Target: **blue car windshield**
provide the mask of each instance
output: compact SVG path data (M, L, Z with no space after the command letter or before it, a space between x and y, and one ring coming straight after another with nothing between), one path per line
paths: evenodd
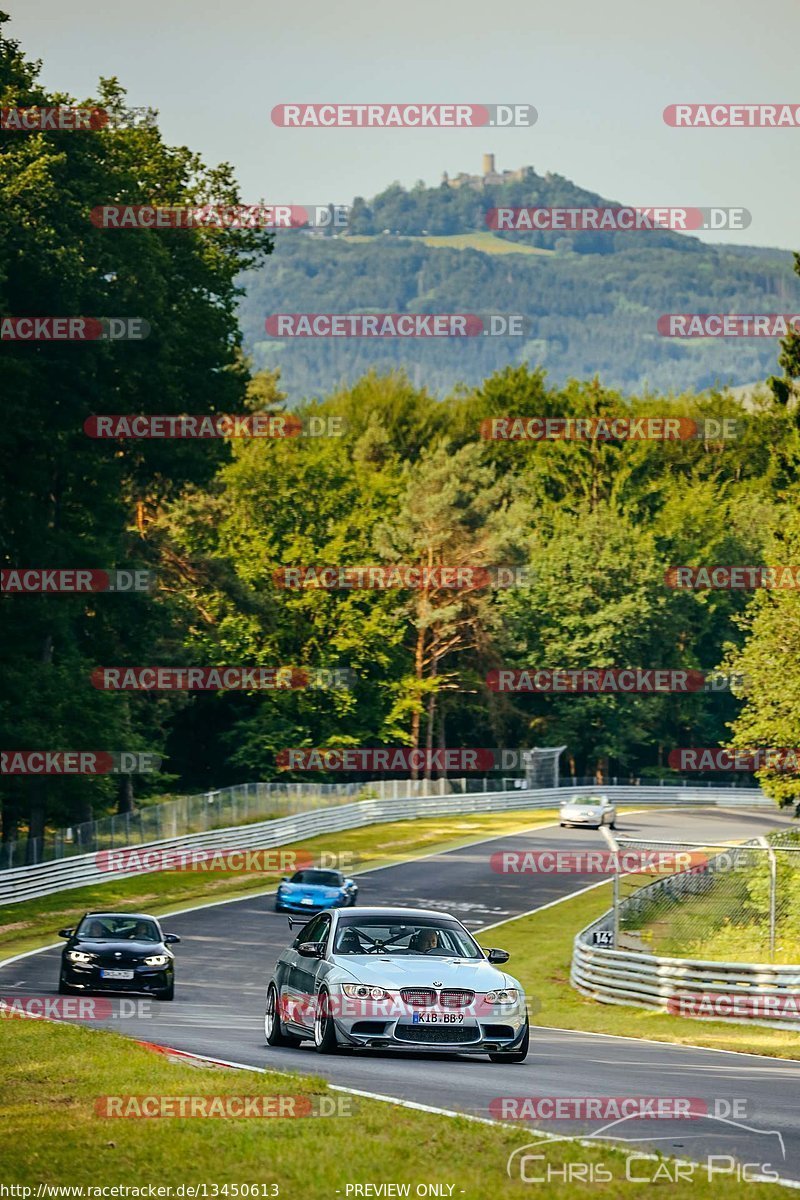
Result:
M294 884L314 885L328 887L341 887L343 883L343 878L338 872L318 869L307 869L296 872L289 881Z

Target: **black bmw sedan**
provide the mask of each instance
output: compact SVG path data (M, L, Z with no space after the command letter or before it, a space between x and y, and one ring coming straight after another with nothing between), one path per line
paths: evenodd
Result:
M68 940L63 950L58 991L62 994L101 991L147 993L160 1000L171 1001L174 997L174 956L168 946L181 941L177 935L163 933L157 920L148 915L99 912L87 912L75 929L67 928L59 931L59 936Z

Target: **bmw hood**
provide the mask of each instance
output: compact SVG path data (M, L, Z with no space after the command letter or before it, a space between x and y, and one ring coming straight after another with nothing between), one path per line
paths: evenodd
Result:
M76 941L68 948L101 955L112 955L118 953L125 955L148 956L168 952L163 944L150 941L122 940L99 940L82 938Z
M519 986L512 979L487 961L463 960L447 958L421 958L401 956L355 955L334 955L333 962L360 983L392 989L411 987L459 988L482 992L505 986Z

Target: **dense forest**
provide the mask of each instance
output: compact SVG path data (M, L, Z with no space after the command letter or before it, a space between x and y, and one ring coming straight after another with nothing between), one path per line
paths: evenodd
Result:
M690 235L656 230L632 232L489 232L485 216L492 207L609 205L614 204L556 175L539 176L531 169L523 180L480 188L420 185L408 191L395 184L369 202L356 198L346 234L336 237L286 231L278 235L272 260L244 276L245 294L240 309L245 345L258 369L279 369L290 403L352 383L368 370L405 370L412 382L442 397L460 383L475 387L492 372L513 364L544 368L555 385L599 374L606 384L626 392L700 390L716 386L753 384L774 369L775 343L767 338L676 340L658 335L657 317L669 312L794 312L800 305L800 290L789 253L728 244L711 246ZM283 340L266 337L264 319L273 312L413 312L520 313L528 318L525 335L431 341L363 338ZM521 253L496 253L515 246Z
M374 245L273 239L260 231L154 230L110 234L92 225L88 214L97 203L235 204L239 195L229 167L208 167L187 148L167 146L157 127L17 135L0 142L0 302L2 312L144 318L152 331L143 342L3 344L2 503L0 550L3 567L143 568L156 573L153 591L131 595L3 595L1 716L4 748L148 750L164 757L160 774L118 777L2 778L3 838L146 802L159 794L281 776L277 755L288 746L567 746L563 768L576 774L670 775L668 752L675 746L800 745L800 592L677 590L664 582L672 564L800 563L800 337L789 336L777 364L773 347L722 344L686 351L706 382L726 364L749 377L777 376L749 411L723 390L663 397L627 387L653 371L642 348L657 346L677 386L682 359L670 343L653 341L650 313L661 307L781 309L798 292L781 260L665 245L539 260L439 251L401 241ZM447 308L537 312L541 329L574 320L580 379L564 381L525 362L459 358L464 386L449 387L448 347L415 348L413 370L371 371L356 349L325 362L328 379L347 361L359 378L290 404L299 417L336 418L340 436L182 440L94 439L83 428L94 414L283 413L290 405L286 382L301 369L288 353L275 356L286 377L248 360L241 343L257 313L307 308L412 307L413 289ZM556 668L641 667L742 671L748 688L683 695L513 695L491 690L489 672L530 666ZM495 442L481 437L482 421L493 416L616 416L624 414L734 419L740 435L732 440ZM522 586L503 589L287 590L273 576L288 565L398 563L527 567ZM351 687L197 692L102 691L91 683L97 667L155 665L347 669ZM46 92L15 40L0 39L2 105L70 103ZM85 105L124 108L124 92L112 79ZM797 779L777 775L766 784L784 800L800 788ZM317 370L306 346L303 370Z

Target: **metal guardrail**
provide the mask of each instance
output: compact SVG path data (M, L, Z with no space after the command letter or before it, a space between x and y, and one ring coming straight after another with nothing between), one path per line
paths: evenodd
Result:
M677 781L624 777L558 778L557 764L545 771L541 767L525 778L474 777L409 780L400 778L344 783L263 781L244 783L145 805L133 811L101 817L59 829L48 829L41 838L22 837L0 842L0 871L119 847L137 845L281 817L337 803L345 804L368 798L387 799L438 794L500 792L517 787L528 790L553 786L577 789L616 786L655 786L744 789L731 780L724 783ZM532 754L548 755L550 750L532 750ZM754 779L746 785L758 790Z
M603 1003L644 1007L702 1020L717 1020L740 1024L754 1024L786 1030L800 1030L800 964L742 963L673 957L595 944L595 933L602 931L615 938L615 917L613 908L579 932L574 939L570 979L572 986L584 995ZM675 897L705 888L709 876L685 871L649 885L621 904L620 909L641 903L642 894L671 889ZM709 862L712 873L716 859Z
M533 790L516 789L496 792L364 800L349 804L335 803L326 807L262 822L152 842L132 849L166 851L272 849L309 837L398 820L443 815L557 807L566 795L564 787ZM109 872L103 865L107 850L0 872L0 904L12 904L74 888L143 873L139 870ZM640 806L752 806L775 808L774 803L759 791L685 787L599 786L579 789L585 795L594 792L612 795L616 803Z

